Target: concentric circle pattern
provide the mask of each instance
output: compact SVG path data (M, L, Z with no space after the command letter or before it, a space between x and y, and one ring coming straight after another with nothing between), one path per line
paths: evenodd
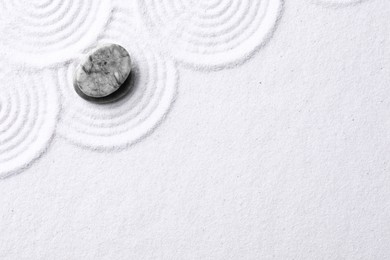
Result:
M39 66L43 66L68 60L74 57L84 49L95 42L100 32L104 30L111 13L111 7L110 0L8 0L0 1L0 32L2 36L1 43L8 50L9 58L14 61Z
M138 41L138 35L132 27L129 16L123 10L115 9L107 33L102 36L101 43L108 42L120 44L129 51L133 64L130 83L131 87L130 92L122 99L113 103L105 104L94 104L79 97L74 90L72 82L76 64L72 64L58 72L58 80L63 98L63 109L59 127L59 133L68 140L83 147L100 150L115 149L132 144L148 134L160 123L167 113L175 97L177 76L174 63L160 58L146 42Z
M152 35L158 35L158 45L163 44L168 53L185 63L198 66L224 66L245 59L255 50L267 41L271 35L279 17L282 7L282 0L138 0L138 12Z
M33 160L38 158L48 145L54 133L59 110L59 102L57 92L53 87L55 85L51 83L47 73L37 76L39 74L29 75L23 72L23 75L18 75L19 82L11 81L10 83L2 78L0 86L0 179L16 173L30 164ZM42 84L44 82L49 84Z

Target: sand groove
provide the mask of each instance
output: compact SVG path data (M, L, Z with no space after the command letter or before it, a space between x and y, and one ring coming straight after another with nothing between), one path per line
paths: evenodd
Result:
M14 61L37 66L43 66L61 62L72 58L95 41L101 31L105 27L111 11L110 0L47 0L43 1L37 0L8 0L0 2L0 33L7 36L2 38L1 44L9 50L9 58Z
M23 75L18 75L18 81L4 82L0 85L0 179L11 175L26 167L44 151L48 145L54 133L59 110L59 103L57 94L57 90L53 88L54 84L42 84L42 82L49 82L49 78L47 73L37 74L23 73Z
M120 44L128 50L132 58L133 67L131 84L133 88L127 96L117 102L109 104L94 104L81 99L74 91L72 81L76 64L72 64L58 71L58 79L63 99L63 111L59 127L59 133L68 140L78 145L92 149L115 149L132 144L152 131L163 119L171 106L176 94L176 86L177 76L174 63L159 56L144 42L138 41L136 29L132 27L129 15L122 10L115 9L112 16L112 20L107 31L100 38L101 42L111 42Z
M195 1L187 0L137 0L138 12L151 34L158 37L158 45L162 45L168 53L179 60L191 65L200 66L224 66L244 59L268 40L279 18L282 7L282 0L199 0Z

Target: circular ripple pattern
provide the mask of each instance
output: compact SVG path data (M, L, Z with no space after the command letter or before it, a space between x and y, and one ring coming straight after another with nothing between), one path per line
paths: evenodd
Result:
M48 82L49 80L46 72L42 77L21 75L18 76L19 82L7 82L1 79L0 91L0 179L16 173L24 168L28 167L32 162L40 156L47 147L54 133L59 109L57 92L53 88L54 84L43 85L42 82Z
M0 32L2 36L1 44L8 49L10 59L19 62L40 66L65 61L74 57L84 49L96 41L97 37L106 25L111 13L111 6L109 0L9 0L5 1L0 1Z
M282 7L282 0L162 0L137 0L139 13L152 34L159 35L159 44L164 43L168 52L179 60L192 65L217 66L222 66L239 61L248 57L255 50L266 42L271 35L280 15Z
M167 61L154 53L144 42L137 43L136 33L132 28L128 16L121 10L115 10L112 21L106 34L102 36L102 43L109 42L120 44L128 51L132 59L131 86L130 92L120 100L110 104L97 104L89 102L79 97L74 90L72 82L76 64L71 64L69 68L58 71L58 80L64 101L62 115L60 120L59 131L61 136L74 143L90 149L103 150L120 148L136 142L153 131L165 116L173 103L176 93L177 74L173 62Z

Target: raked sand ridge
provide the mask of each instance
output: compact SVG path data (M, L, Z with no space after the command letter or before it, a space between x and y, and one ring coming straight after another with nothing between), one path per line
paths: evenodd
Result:
M107 151L122 149L140 141L154 131L168 114L180 89L179 76L176 68L183 65L190 69L211 70L235 67L250 58L270 40L282 16L285 0L206 0L202 1L180 0L138 0L134 1L106 0L38 0L11 0L0 2L0 33L7 36L0 39L0 77L4 79L0 85L0 178L21 171L44 152L50 144L50 140L59 136L78 146L92 150ZM89 50L99 44L108 42L117 43L129 50L133 63L130 93L118 102L107 104L94 104L80 98L75 92L72 84L74 71L82 56ZM358 3L358 0L312 0L312 2L341 7L349 3Z

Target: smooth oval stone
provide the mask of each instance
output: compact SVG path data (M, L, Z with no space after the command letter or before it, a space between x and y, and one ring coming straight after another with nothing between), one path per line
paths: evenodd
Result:
M81 64L80 64L75 73L75 86L84 94L89 97L96 98L100 98L108 96L112 94L119 89L122 84L126 81L131 71L131 59L129 54L122 46L115 44L105 44L90 52Z

